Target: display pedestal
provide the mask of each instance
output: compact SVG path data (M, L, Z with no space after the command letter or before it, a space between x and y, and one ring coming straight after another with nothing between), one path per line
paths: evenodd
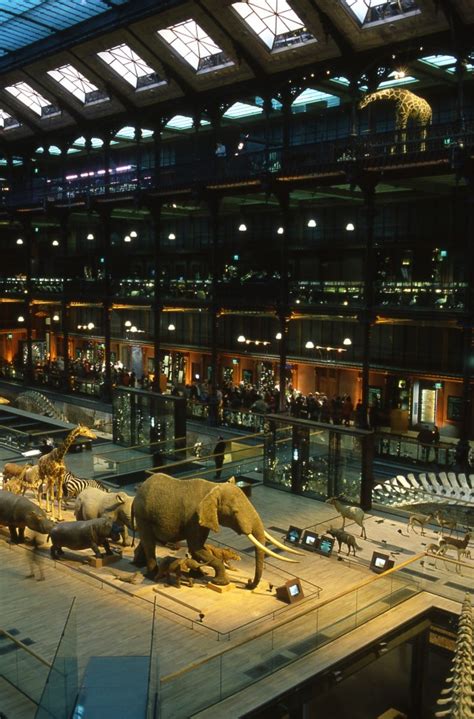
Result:
M122 559L122 552L118 553L114 553L113 555L105 555L99 558L95 557L88 557L88 563L94 568L100 568L117 562Z
M235 589L235 584L232 583L232 582L226 585L218 585L211 583L213 582L208 582L206 586L216 592L222 594L230 591L234 589Z

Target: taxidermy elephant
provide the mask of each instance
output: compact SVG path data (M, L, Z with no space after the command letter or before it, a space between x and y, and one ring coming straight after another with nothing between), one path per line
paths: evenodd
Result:
M54 526L50 532L50 536L52 544L51 549L51 555L53 559L57 559L65 553L61 550L63 546L74 550L92 548L96 556L100 559L101 555L98 545L103 545L108 555L112 554L109 544L108 539L112 530L113 520L111 516L106 516L100 518L83 521L67 522L62 522Z
M113 522L121 525L120 533L122 538L122 543L125 547L130 544L128 537L127 527L131 529L131 514L133 498L124 492L110 493L105 493L101 490L96 488L87 488L80 493L76 499L74 511L77 520L86 520L98 518L107 514L112 516Z
M255 573L253 581L248 583L248 588L255 588L261 579L265 553L283 561L295 561L278 555L265 546L265 539L280 548L300 555L300 552L288 548L267 533L257 512L241 489L232 483L215 483L202 479L180 480L158 472L148 478L138 489L132 506L132 524L138 528L140 535L140 543L135 553L135 563L139 566L147 566L148 575L153 577L157 569L155 546L157 542L164 543L186 540L190 553L195 560L211 567L216 571L213 583L224 585L229 583L223 561L204 548L210 531L219 532L219 525L231 528L239 535L245 534L255 546Z
M49 519L45 512L34 503L21 495L17 495L5 490L0 490L0 525L5 525L9 527L11 541L15 543L20 543L24 541L24 533L25 527L42 534L49 534L54 527L54 522Z

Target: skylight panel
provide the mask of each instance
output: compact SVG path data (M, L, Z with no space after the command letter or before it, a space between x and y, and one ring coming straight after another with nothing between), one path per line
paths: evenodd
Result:
M362 24L387 21L392 21L398 17L402 17L409 13L419 13L419 8L414 0L341 0L349 8L359 21Z
M156 86L162 83L156 72L131 48L126 44L122 44L106 50L99 52L98 56L114 71L137 90L140 90Z
M311 88L307 88L301 93L297 97L292 104L292 108L298 109L302 106L320 102L325 102L327 107L335 107L340 105L340 98L334 95Z
M42 118L60 114L60 110L27 83L23 82L19 82L12 86L5 87L5 90L23 104Z
M13 129L14 127L18 127L20 123L16 119L6 112L0 108L0 128L3 128L4 130Z
M401 86L409 84L417 83L418 79L412 76L406 75L396 71L392 71L389 75L387 80L383 81L378 85L378 89L381 89Z
M233 119L245 117L262 114L263 109L247 103L236 102L224 113L223 117L229 119Z
M85 105L104 101L108 99L106 93L97 87L72 65L68 64L47 72L55 81L59 83L61 87L71 93L77 99Z
M294 45L316 40L312 34L307 30L303 22L290 6L286 0L248 0L248 2L235 2L232 6L248 26L262 41L270 51L285 49Z
M347 87L351 86L350 85L350 80L347 78L343 76L339 76L337 77L331 78L331 82Z
M431 66L438 68L444 68L448 66L454 65L456 62L456 57L449 55L434 55L430 56L426 56L420 59L420 61Z
M158 33L171 47L175 52L198 72L213 69L219 66L233 64L223 51L201 27L194 20L190 19L176 25L158 31Z
M165 127L169 129L179 129L177 130L191 129L193 126L193 121L192 117L180 115L176 115L168 121ZM201 126L209 125L211 123L209 121L202 119L201 122Z

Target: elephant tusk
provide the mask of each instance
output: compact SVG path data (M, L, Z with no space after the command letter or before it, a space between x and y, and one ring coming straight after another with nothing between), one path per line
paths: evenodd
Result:
M270 533L265 530L264 529L264 533L267 540L275 546L288 552L304 556L304 553L294 549L286 546L278 540L273 537Z
M248 538L254 545L256 547L260 549L270 556L282 561L293 563L297 563L297 560L295 560L281 556L269 549L255 538L252 534L247 534Z

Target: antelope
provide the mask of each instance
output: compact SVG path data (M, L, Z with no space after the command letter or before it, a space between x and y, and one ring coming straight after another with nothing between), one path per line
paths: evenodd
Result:
M331 497L326 500L326 503L332 504L338 513L341 514L343 520L342 529L344 529L346 518L355 521L361 528L361 537L366 539L366 531L364 526L365 512L359 507L348 505L341 502L341 497Z
M424 529L425 525L427 525L433 517L433 514L424 515L424 514L417 513L415 514L411 514L408 520L407 529L407 534L411 528L415 534L414 524L417 523L421 528L421 536L425 535Z
M462 540L461 539L449 536L444 536L444 535L439 538L439 554L446 554L447 550L451 547L455 549L457 553L458 562L464 554L466 557L469 550L467 549L471 536L471 532L467 532Z
M457 521L454 519L450 519L443 515L440 510L435 511L433 516L441 527L441 530L444 531L444 528L450 529L450 536L453 530L457 528Z

